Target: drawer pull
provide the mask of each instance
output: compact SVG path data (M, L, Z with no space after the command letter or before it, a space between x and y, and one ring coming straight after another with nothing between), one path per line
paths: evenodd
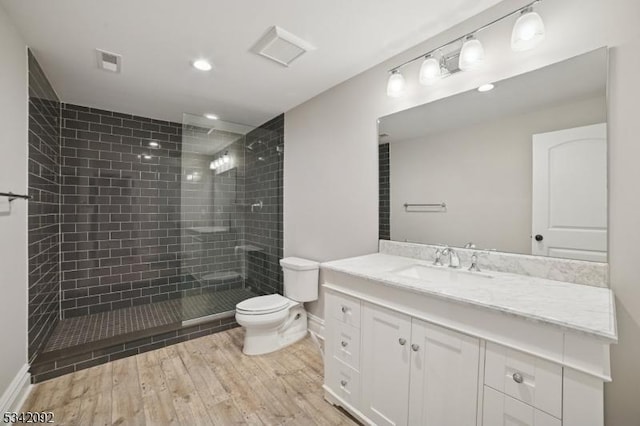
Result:
M340 382L342 387L345 387L346 386L348 382L345 380L341 380L341 382Z
M417 352L419 349L419 345L417 344L412 344L411 347L414 352Z
M399 343L402 347L403 346L406 344L406 339L402 338L399 338Z
M516 372L516 373L513 374L512 377L515 382L519 384L523 383L524 379L522 375L521 374Z
M346 306L342 306L341 311L343 312L341 313L346 313L348 312L348 308Z
M343 347L344 347L348 346L348 342L344 341L341 341L342 348Z

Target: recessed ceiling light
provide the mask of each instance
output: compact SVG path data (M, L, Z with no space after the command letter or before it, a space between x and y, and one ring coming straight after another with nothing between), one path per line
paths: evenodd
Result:
M193 62L192 64L194 68L195 68L202 71L210 71L212 68L212 66L207 60L203 59L199 59L194 61Z
M220 118L217 115L208 113L203 115L205 116L204 117L211 120L217 120Z
M155 148L159 147L159 143L154 141L152 141L148 143L149 146Z
M493 89L494 89L495 86L493 84L489 83L479 86L477 90L480 92L487 92Z

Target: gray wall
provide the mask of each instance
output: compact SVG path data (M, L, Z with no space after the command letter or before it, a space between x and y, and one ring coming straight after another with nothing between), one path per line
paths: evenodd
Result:
M531 254L532 188L532 135L546 132L606 122L606 98L596 97L547 107L543 109L448 131L416 139L390 143L391 211L391 239L435 244L440 243L461 247L471 240L479 247L526 254ZM448 206L446 213L424 213L406 212L404 202L438 202L445 201Z
M640 3L636 0L560 0L543 2L539 7L548 29L545 43L531 52L513 53L507 49L512 22L504 22L481 34L487 57L483 69L454 76L431 88L419 87L415 78L408 78L407 97L400 99L386 98L387 69L476 28L526 3L521 1L507 1L323 93L285 114L285 137L287 141L284 193L285 256L295 255L323 261L378 251L378 183L376 119L394 112L477 87L485 82L500 80L607 45L612 47L609 108L610 186L610 230L609 237L611 282L616 298L620 343L612 350L613 383L605 387L606 424L614 426L638 425L640 406L637 402L640 379L640 289L636 267L640 237L640 198L637 190L640 174L637 159L640 155L640 121L637 117L640 67L640 28L636 21L640 13ZM308 305L311 313L322 316L322 301ZM419 64L406 70L408 77L417 75Z
M0 355L0 403L2 402L10 385L27 361L27 278L28 274L27 259L27 202L20 200L13 201L10 209L6 198L0 198L0 286L2 290L0 300L0 342L4 343ZM27 194L27 172L28 144L27 140L28 104L27 71L27 54L26 45L2 8L0 7L0 75L0 115L2 122L0 129L0 191Z

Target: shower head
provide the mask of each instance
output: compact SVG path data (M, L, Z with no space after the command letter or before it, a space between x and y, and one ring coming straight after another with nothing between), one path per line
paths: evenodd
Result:
M260 139L254 141L247 146L247 148L249 151L253 151L254 149L254 145L264 145L264 142Z

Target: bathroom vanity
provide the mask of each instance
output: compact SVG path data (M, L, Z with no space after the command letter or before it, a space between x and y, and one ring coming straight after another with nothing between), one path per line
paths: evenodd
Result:
M389 254L394 246L420 246L381 241L381 253L324 263L322 284L325 294L325 398L332 403L342 407L366 424L386 425L491 426L503 425L578 426L603 425L603 383L611 381L609 347L617 341L613 293L608 288L558 281L539 277L494 271L471 272L464 268L435 267L432 260ZM568 261L563 270L582 269L579 261Z

